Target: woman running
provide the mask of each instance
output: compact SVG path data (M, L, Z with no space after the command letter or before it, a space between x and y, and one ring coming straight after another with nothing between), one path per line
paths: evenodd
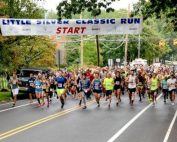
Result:
M151 97L153 104L154 105L155 105L158 92L159 80L158 82L157 75L154 73L152 76L151 80L150 81L150 87L151 93Z
M100 106L100 101L102 90L101 86L102 87L101 81L99 77L99 73L97 71L95 74L95 77L93 81L92 82L93 89L93 93L95 97L95 99L98 105L99 108Z
M116 71L115 73L114 86L114 92L117 99L117 104L116 102L117 107L120 101L121 103L121 93L122 79L119 71Z
M41 105L40 99L42 98L42 79L41 74L38 74L34 83L35 85L35 92L38 103L39 108Z

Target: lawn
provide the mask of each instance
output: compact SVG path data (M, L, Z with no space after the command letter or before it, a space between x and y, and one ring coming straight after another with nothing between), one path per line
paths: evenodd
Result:
M11 93L9 92L0 92L0 102L5 101L9 101L11 97Z

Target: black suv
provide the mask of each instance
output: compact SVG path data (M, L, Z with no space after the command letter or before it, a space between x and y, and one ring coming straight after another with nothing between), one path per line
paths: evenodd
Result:
M24 91L25 92L29 89L27 88L29 77L30 79L30 75L32 72L33 75L37 75L38 73L47 74L50 72L50 69L36 68L24 68L20 70L20 74L18 74L18 78L21 83L20 83L19 87L19 91Z

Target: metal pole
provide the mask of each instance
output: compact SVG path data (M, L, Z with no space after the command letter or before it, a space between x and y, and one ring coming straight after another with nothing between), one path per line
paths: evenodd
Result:
M82 67L84 63L83 58L83 35L81 35L81 39L80 48L80 59L81 65ZM82 19L82 12L80 15L80 19Z
M138 58L140 58L140 51L141 39L140 40L141 37L139 33L138 45Z
M127 58L128 44L128 34L126 34L125 41L125 52L124 59L125 57L124 62L124 66L128 65L127 64ZM128 6L128 17L130 17L130 3Z

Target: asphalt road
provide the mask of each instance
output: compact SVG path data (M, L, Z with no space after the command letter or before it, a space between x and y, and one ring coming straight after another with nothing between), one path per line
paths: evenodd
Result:
M88 109L82 110L78 105L78 100L68 99L65 107L62 111L60 108L60 103L54 98L53 103L48 109L45 105L43 108L37 108L36 103L29 105L27 100L19 101L16 108L11 109L11 104L0 104L0 141L7 142L57 142L55 141L64 142L108 142L106 141L124 142L177 142L177 120L174 116L177 109L177 105L172 106L170 102L164 105L162 97L157 102L156 106L149 105L145 98L142 103L138 102L138 98L136 98L135 106L130 106L128 100L128 96L123 96L122 101L117 108L115 104L115 100L114 98L110 110L107 103L104 98L101 102L101 107L97 108L96 102L92 101L89 102ZM167 137L167 141L164 141L165 137ZM175 122L172 125L172 120ZM170 125L172 126L170 130Z

